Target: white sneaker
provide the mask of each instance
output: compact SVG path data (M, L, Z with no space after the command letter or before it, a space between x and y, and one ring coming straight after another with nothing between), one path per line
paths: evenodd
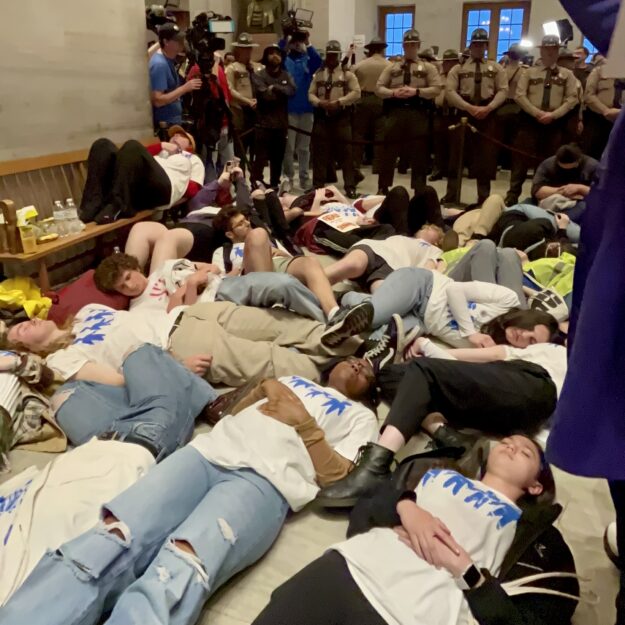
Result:
M620 568L617 541L617 535L616 522L613 522L606 527L604 534L604 548L609 558L616 566Z

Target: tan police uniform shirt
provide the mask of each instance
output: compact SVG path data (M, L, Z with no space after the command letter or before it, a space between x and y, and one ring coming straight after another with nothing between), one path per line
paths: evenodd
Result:
M529 67L523 64L519 64L515 66L509 65L505 68L506 75L508 80L508 91L507 100L515 100L516 92L519 80L523 71Z
M615 80L612 78L604 78L601 66L594 68L590 74L587 81L584 99L586 106L596 113L603 115L614 107L615 89Z
M353 66L351 70L355 75L359 83L362 92L375 92L377 82L384 69L392 64L381 54L375 54L370 57L363 60Z
M360 86L356 77L351 71L343 69L339 66L331 72L327 68L323 67L314 74L309 90L309 100L313 106L318 107L321 100L333 101L338 100L342 107L346 107L352 105L360 99L361 91ZM331 75L331 86L328 93L328 84Z
M440 93L436 96L435 101L435 106L439 109L448 109L450 105L447 99L447 93L446 88L443 88ZM440 74L443 85L446 85L448 74L446 74L441 72Z
M225 71L232 97L231 106L240 109L244 106L249 106L251 101L254 97L250 73L245 65L237 61L235 61L228 66ZM257 63L250 63L254 72L258 72L262 70L263 66Z
M393 91L402 87L407 86L419 89L419 97L426 99L434 99L440 94L443 89L443 81L436 67L431 63L421 60L411 61L410 68L410 85L404 85L404 65L405 61L392 63L385 68L378 79L375 92L380 97L384 99L393 97Z
M548 71L557 70L557 74L551 80L551 89L548 110L556 119L564 116L579 104L577 80L572 71L555 65L548 69L543 66L538 67L534 66L523 71L518 83L515 100L525 112L536 118L542 110L542 105L544 86Z
M480 97L481 102L488 101L493 108L498 108L506 101L508 89L508 83L505 71L496 61L477 59L469 59L464 65L453 67L447 78L446 86L447 98L450 105L462 110L468 110L471 105L484 105L479 102L473 102L475 87L475 76L477 72L476 64L479 64L481 76Z

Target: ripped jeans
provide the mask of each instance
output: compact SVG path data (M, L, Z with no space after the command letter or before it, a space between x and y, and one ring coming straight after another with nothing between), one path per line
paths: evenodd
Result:
M270 547L280 532L288 510L288 503L267 480L250 469L228 470L210 463L194 448L187 446L172 454L135 484L104 506L118 521L111 525L100 523L92 529L43 557L21 587L0 611L0 625L96 625L103 613L113 610L106 624L111 625L192 625L197 621L206 600L228 579L260 558ZM181 550L173 541L185 541L192 547L194 555ZM112 530L121 533L124 538L118 537Z
M195 419L205 406L216 398L217 394L210 384L187 369L161 349L152 345L144 344L126 357L122 370L125 380L125 386L112 386L86 381L69 382L62 386L53 398L57 421L73 445L80 445L95 437L108 433L115 433L117 439L138 443L148 448L159 461L189 441L193 431Z

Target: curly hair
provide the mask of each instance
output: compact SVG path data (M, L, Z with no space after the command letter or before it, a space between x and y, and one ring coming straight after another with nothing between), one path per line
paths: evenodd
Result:
M123 253L115 253L102 261L94 272L94 281L97 288L102 291L108 293L117 293L116 286L125 271L141 271L141 267L137 258L133 256Z
M230 205L222 208L212 221L212 225L215 231L224 234L232 230L232 219L236 216L246 214L234 205Z

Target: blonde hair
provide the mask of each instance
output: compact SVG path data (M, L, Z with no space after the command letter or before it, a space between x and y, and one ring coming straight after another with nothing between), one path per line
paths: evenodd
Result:
M442 242L445 234L442 228L437 225L429 223L425 223L419 230L427 229L435 231L438 234L438 238L436 244L439 247Z
M62 349L69 347L74 341L76 337L71 331L73 326L74 316L70 316L60 325L56 324L59 330L66 331L65 335L46 345L38 347L31 347L19 342L10 342L7 337L1 347L5 349L27 353L32 353L44 358Z

